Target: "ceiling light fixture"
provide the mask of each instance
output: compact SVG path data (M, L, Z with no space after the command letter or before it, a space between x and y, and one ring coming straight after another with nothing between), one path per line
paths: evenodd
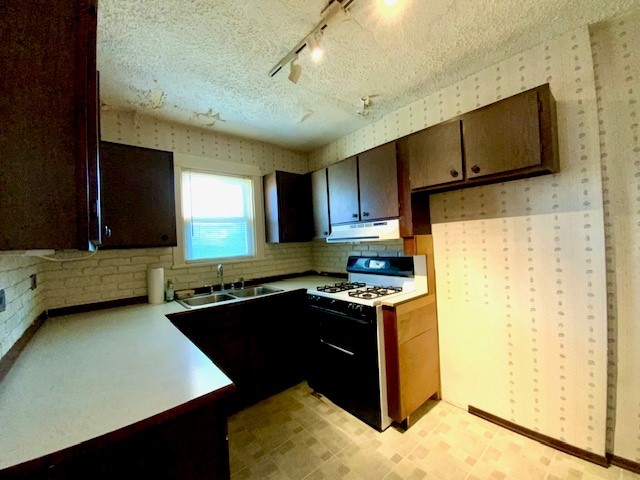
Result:
M294 63L298 60L298 55L296 54L294 58L291 60L290 65L290 73L288 78L292 83L297 84L298 81L302 71L302 67L299 65Z
M384 4L389 8L395 6L397 2L397 0L383 0Z
M310 48L312 60L318 62L324 53L320 44L324 29L328 26L331 20L340 12L345 13L355 0L330 0L327 6L321 13L322 20L316 25L306 37L301 41L271 69L269 75L272 77L288 64L291 64L291 72L288 78L294 83L296 83L301 73L301 67L292 63L298 58L298 54L306 47ZM295 70L296 76L293 72L295 67L300 68Z

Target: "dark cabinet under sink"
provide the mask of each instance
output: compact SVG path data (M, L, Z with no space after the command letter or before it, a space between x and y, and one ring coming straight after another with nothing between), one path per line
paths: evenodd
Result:
M303 380L305 376L306 329L304 319L299 318L304 309L306 294L304 289L222 305L184 312L170 316L171 322L220 368L236 385L236 393L229 403L229 411L236 411L292 386Z

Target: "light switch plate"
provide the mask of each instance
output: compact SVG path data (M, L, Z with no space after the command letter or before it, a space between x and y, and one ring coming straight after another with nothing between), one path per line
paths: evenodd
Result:
M0 312L1 312L5 311L6 307L6 305L5 292L4 289L0 290Z

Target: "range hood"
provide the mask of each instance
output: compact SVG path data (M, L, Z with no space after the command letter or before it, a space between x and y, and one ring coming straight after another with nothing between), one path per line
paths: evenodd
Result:
M400 239L399 223L399 219L389 219L370 222L361 222L339 225L333 225L331 228L331 234L326 238L327 243L349 242L356 241L376 241L396 239Z

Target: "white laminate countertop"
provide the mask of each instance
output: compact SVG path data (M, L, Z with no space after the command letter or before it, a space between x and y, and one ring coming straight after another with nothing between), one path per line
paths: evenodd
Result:
M46 319L0 384L0 469L41 457L141 421L231 385L231 381L167 319L166 315L188 310L176 302L157 305L142 304ZM325 276L303 276L264 284L288 291L309 288L344 279Z

